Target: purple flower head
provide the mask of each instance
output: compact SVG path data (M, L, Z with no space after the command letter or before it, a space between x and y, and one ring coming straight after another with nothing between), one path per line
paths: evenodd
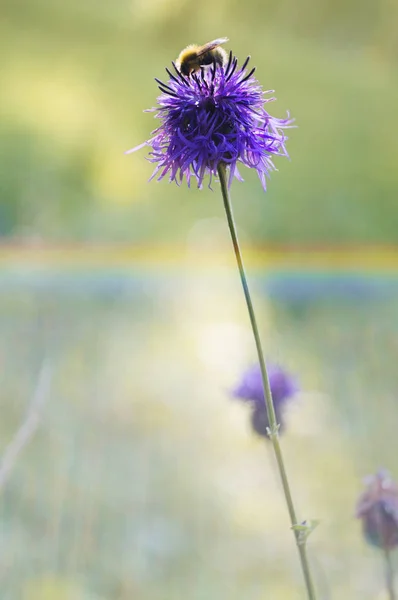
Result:
M198 187L202 187L205 176L210 176L209 187L220 163L229 164L229 186L234 177L242 181L237 165L241 163L256 170L265 190L266 178L275 167L272 159L274 155L288 156L285 146L286 137L282 131L293 123L288 114L286 119L273 118L264 108L264 104L275 99L264 96L273 92L264 92L254 76L254 68L247 72L249 57L239 69L237 60L230 52L228 63L222 65L214 64L207 67L202 67L200 71L187 77L183 76L174 63L175 74L166 68L169 79L166 84L157 79L161 93L157 100L157 106L147 112L155 112L162 124L152 132L152 138L126 153L130 153L145 146L151 147L148 160L156 165L151 178L163 179L168 174L169 180L181 184L185 176L189 187L192 176L196 179Z
M361 519L364 537L369 544L385 550L390 550L398 546L398 488L386 471L380 470L375 475L367 477L365 481L366 487L365 491L361 495L356 506L356 516Z
M244 373L243 377L238 385L233 391L233 396L242 400L251 402L258 406L263 406L265 402L260 365L256 364L251 367ZM295 394L299 389L296 379L278 365L272 364L268 364L267 369L273 400L275 404L280 404Z
M267 430L269 425L265 402L260 365L254 365L245 372L239 384L233 391L233 396L245 402L250 403L252 408L251 421L253 429L260 435L268 438ZM278 365L270 364L267 368L271 391L277 420L281 431L284 427L283 416L283 411L286 401L296 394L299 389L296 379Z

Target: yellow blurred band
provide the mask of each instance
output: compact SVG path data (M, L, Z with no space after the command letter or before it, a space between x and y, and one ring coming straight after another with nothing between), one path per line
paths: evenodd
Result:
M31 243L0 243L0 269L20 265L36 267L45 266L76 268L86 269L91 267L122 268L136 267L145 268L187 267L213 269L232 264L229 248L219 247L192 252L189 246L166 244L159 245L147 244L83 244L77 243L51 244ZM253 245L245 247L245 261L250 269L281 271L287 270L312 271L383 273L398 273L398 245L346 246L274 245Z

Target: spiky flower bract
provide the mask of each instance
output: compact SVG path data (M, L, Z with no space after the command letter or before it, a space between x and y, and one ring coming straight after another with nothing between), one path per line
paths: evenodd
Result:
M250 403L252 408L251 421L253 429L260 435L264 437L268 437L269 422L265 404L264 393L260 365L254 365L245 372L240 382L233 391L233 396L245 402ZM275 412L277 420L281 431L284 426L283 413L286 402L299 391L297 380L279 365L270 364L267 368L269 380Z
M381 470L374 475L370 476L365 479L366 488L359 498L356 508L356 516L361 519L364 537L368 543L381 549L386 550L391 550L398 545L398 488L391 478L387 471Z
M209 187L213 175L217 174L218 164L223 163L229 165L229 186L234 178L242 180L238 170L238 162L256 170L265 190L266 178L275 167L272 158L276 155L287 156L285 145L286 137L282 131L291 125L292 120L274 118L264 109L264 104L275 99L265 96L273 92L264 92L254 76L254 68L247 72L249 57L239 69L237 60L230 52L228 64L208 67L189 77L184 77L173 63L175 74L166 68L169 78L167 84L156 79L162 93L157 100L158 105L147 112L157 112L156 117L161 120L161 125L152 132L153 137L127 153L133 152L145 146L152 147L147 159L156 165L152 178L160 180L168 174L169 180L181 184L185 178L189 186L193 176L200 188L206 176L210 176Z

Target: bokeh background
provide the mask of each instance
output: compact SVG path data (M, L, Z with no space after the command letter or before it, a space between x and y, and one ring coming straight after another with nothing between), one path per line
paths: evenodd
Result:
M363 543L353 509L365 475L384 465L398 478L397 402L398 301L398 135L398 4L391 0L314 1L160 0L2 0L0 10L0 301L1 447L4 454L37 392L43 364L51 375L37 430L19 456L0 495L0 587L3 600L220 600L303 599L301 574L270 447L250 431L248 408L230 399L229 392L256 356L217 188L211 191L147 182L152 170L143 150L128 157L123 152L147 139L156 122L142 110L155 104L157 92L155 81L185 45L228 35L231 49L242 60L251 53L264 89L275 89L278 101L269 108L280 118L289 108L297 123L288 144L291 161L280 159L266 195L253 172L232 187L235 211L268 358L299 376L302 390L289 407L283 447L300 518L321 519L309 547L320 599L384 599L382 557Z

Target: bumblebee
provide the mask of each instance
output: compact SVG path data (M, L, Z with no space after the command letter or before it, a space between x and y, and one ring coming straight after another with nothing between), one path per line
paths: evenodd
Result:
M223 37L212 41L202 46L200 46L193 44L186 47L179 55L176 61L176 66L183 75L188 77L192 74L200 70L201 67L216 64L221 66L226 63L227 57L226 51L222 48L220 46L228 41L228 38Z

